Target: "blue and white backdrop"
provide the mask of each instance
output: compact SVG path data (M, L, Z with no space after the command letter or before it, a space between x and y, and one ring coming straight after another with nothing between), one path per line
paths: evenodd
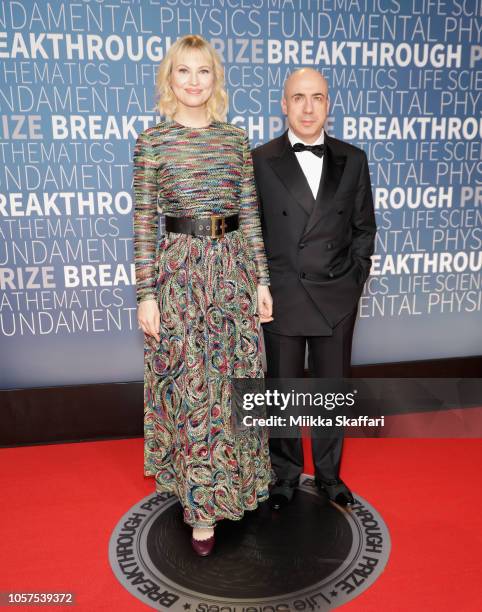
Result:
M315 66L329 79L331 98L330 133L364 148L369 157L379 229L372 273L361 299L354 348L354 364L477 355L482 354L481 271L481 237L482 163L481 158L482 0L109 0L45 1L5 0L0 5L0 387L7 388L140 380L142 376L142 337L137 328L132 253L132 155L136 134L160 120L153 111L155 70L167 49L181 34L198 33L210 39L224 60L230 103L229 120L247 129L253 147L279 135L285 129L279 102L284 81L291 70L303 66Z

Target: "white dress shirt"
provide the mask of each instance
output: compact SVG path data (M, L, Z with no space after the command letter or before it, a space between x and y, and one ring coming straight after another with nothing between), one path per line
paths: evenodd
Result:
M302 151L300 152L295 152L296 157L307 180L315 200L316 199L321 177L323 164L323 157L319 157L309 151ZM288 137L292 146L299 142L306 145L311 145L324 144L324 130L322 129L319 137L314 143L307 143L303 141L293 133L290 127L288 130Z

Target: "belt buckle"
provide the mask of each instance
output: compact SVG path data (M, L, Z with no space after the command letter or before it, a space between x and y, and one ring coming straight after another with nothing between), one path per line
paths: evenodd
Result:
M213 215L210 217L211 221L211 239L216 239L224 237L226 228L225 218L221 215ZM220 226L221 234L217 234L217 221L221 218L221 224Z

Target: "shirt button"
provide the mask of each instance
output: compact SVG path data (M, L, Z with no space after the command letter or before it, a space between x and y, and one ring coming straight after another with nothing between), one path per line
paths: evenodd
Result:
M284 210L283 209L282 214L285 216L287 216L287 212Z
M333 243L328 243L327 246L327 250L332 250L333 247Z
M334 273L333 272L329 272L329 277L332 278L334 277Z
M305 243L300 243L299 246L300 249L304 249L306 245Z

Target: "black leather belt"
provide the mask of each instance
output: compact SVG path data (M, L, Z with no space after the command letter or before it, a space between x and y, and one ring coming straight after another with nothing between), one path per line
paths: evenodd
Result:
M165 228L167 232L182 233L194 236L205 236L214 239L222 238L227 233L237 230L239 226L239 218L238 214L228 216L214 215L207 217L200 217L196 218L188 217L179 217L165 216Z

